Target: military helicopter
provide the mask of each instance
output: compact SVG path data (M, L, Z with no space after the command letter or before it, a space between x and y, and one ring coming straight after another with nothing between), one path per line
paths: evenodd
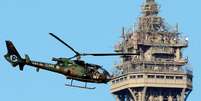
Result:
M108 71L107 71L101 66L96 64L86 63L85 61L81 60L81 56L90 56L88 55L95 56L121 56L132 55L136 55L136 53L82 53L82 54L75 50L70 46L58 37L52 33L49 33L51 36L55 38L66 46L76 54L72 57L68 58L56 58L54 57L51 59L57 63L55 64L48 63L36 61L31 60L28 55L25 55L25 58L22 58L15 47L11 41L6 41L6 44L8 53L4 56L7 61L14 67L19 66L19 68L22 72L23 70L25 65L27 65L35 67L37 72L41 69L47 70L53 72L61 74L65 76L66 76L66 78L71 80L70 84L65 84L66 86L82 88L87 89L95 89L95 87L87 87L87 83L106 83L110 81L112 77L111 76ZM73 84L73 80L82 81L80 82L85 82L85 86L81 86L75 85Z

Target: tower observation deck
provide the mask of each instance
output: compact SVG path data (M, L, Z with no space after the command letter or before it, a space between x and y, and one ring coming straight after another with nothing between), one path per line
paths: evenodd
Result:
M159 11L159 7L155 1L156 0L146 0L142 6L142 16L139 17L137 25L132 31L125 31L123 28L122 34L122 38L120 42L115 45L115 52L128 52L139 53L139 55L131 56L122 56L120 59L120 63L115 67L118 72L114 74L114 76L110 83L111 83L111 93L115 96L117 101L186 101L188 96L192 89L192 72L190 67L188 67L188 58L183 57L181 50L188 47L188 38L183 37L178 31L177 27L171 29L167 27L165 23L163 18L158 15Z

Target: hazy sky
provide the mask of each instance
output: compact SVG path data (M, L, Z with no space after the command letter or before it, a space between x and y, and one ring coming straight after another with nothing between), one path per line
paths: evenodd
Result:
M120 39L122 25L128 27L133 25L137 21L137 17L140 16L140 6L143 0L0 0L0 77L0 101L80 101L115 101L114 97L110 94L109 85L89 84L98 88L94 90L85 90L74 88L65 87L64 85L67 81L64 76L41 70L38 74L35 69L28 66L27 65L22 73L18 68L12 68L10 64L2 57L6 53L5 40L12 40L20 53L24 58L24 54L29 54L31 59L47 62L51 62L51 57L68 57L73 55L72 52L60 43L48 35L49 32L55 33L80 52L112 52L114 44ZM193 67L194 75L193 91L189 97L188 101L197 101L196 99L200 98L201 88L199 87L201 82L200 76L201 70L200 54L201 46L201 33L200 29L201 19L200 7L201 1L199 0L158 0L158 2L161 6L161 15L166 18L166 22L170 25L176 25L178 22L180 32L189 37L190 41L189 47L184 50L184 55L189 57L190 61L190 66ZM85 57L84 59L89 62L103 65L107 70L112 71L115 61L118 61L118 57ZM75 83L83 85L77 82Z

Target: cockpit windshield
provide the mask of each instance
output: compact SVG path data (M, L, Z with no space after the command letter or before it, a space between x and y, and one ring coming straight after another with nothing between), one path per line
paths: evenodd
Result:
M100 68L97 70L98 72L103 74L105 70L102 68Z
M110 75L104 68L100 68L99 67L98 72L106 75Z
M95 64L91 64L87 63L86 66L89 68L94 69L98 69L102 67L100 66Z

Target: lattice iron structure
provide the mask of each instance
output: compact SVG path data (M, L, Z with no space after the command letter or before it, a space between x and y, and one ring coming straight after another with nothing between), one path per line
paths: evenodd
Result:
M182 53L182 49L188 47L188 38L182 36L178 31L178 25L172 30L167 27L162 17L158 16L159 11L159 7L155 1L156 0L146 0L142 6L142 15L139 19L137 26L135 26L135 30L127 31L123 28L122 35L122 39L115 47L115 52L128 52L139 53L139 55L133 56L121 56L121 63L116 66L116 68L119 72L115 74L114 78L111 82L111 93L115 96L117 101L186 101L188 96L192 90L192 72L191 68L187 66L188 62L188 59L183 57Z

